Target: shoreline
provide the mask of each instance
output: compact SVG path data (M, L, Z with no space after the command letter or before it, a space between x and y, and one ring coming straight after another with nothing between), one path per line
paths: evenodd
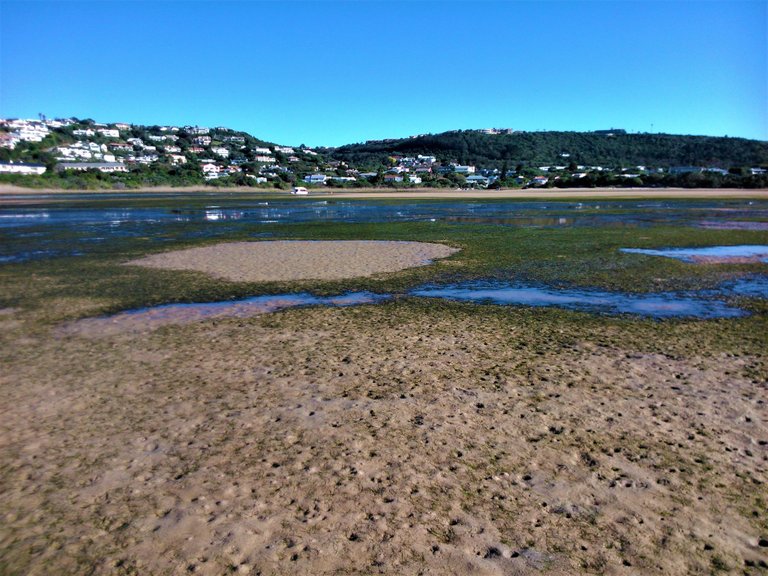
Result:
M632 199L647 198L671 198L688 199L711 198L745 198L768 199L768 189L736 189L732 188L712 189L652 188L590 188L544 189L467 190L420 188L403 190L380 188L354 190L329 188L320 190L310 190L310 194L299 198L378 199L563 199L590 198ZM34 189L10 185L0 185L0 201L9 196L63 195L91 195L95 196L114 194L173 194L184 195L196 193L203 195L232 194L248 194L256 196L282 196L294 198L288 191L258 189L247 187L213 188L209 189L198 187L154 187L119 190L113 189L91 190Z

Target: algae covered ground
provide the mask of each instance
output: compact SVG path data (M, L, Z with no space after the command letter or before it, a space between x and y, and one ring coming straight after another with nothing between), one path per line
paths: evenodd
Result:
M203 233L206 223L188 224L183 239L172 226L143 237L110 239L82 256L21 261L0 267L1 375L0 574L760 574L768 570L768 308L763 299L738 297L729 301L751 313L742 318L658 320L564 310L451 303L404 296L417 285L487 279L551 286L649 292L713 289L729 279L765 273L765 263L698 265L618 251L622 249L768 243L766 231L705 229L691 226L541 227L435 222L311 223L243 225L212 237ZM128 260L170 249L263 238L401 240L445 243L461 251L426 267L354 280L250 283L225 282L197 273L124 266ZM247 318L222 319L84 336L62 329L74 320L157 304L226 300L261 294L303 291L332 295L349 289L403 294L387 303L346 308L301 308ZM56 241L70 243L67 231Z

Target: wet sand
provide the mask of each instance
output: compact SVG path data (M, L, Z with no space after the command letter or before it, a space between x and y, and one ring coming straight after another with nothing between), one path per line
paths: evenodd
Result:
M0 376L4 410L0 422L0 557L4 574L459 574L759 574L766 570L766 493L768 450L765 357L735 346L727 352L714 345L708 323L606 323L586 314L576 323L548 311L509 310L500 316L489 307L417 307L401 303L353 308L315 308L173 326L150 332L59 336L30 328L31 313L6 308L0 318L5 368ZM66 303L71 309L94 306L86 300Z
M158 254L131 261L125 264L175 270L189 270L203 272L224 280L251 282L305 280L310 279L331 280L370 276L429 264L436 259L448 257L459 250L442 244L396 241L264 241L225 243Z

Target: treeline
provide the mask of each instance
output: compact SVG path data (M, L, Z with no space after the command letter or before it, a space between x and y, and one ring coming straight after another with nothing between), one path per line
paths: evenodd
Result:
M374 141L343 146L325 151L327 156L359 167L372 169L386 164L393 153L408 156L433 155L443 163L452 162L501 169L505 162L512 166L522 165L529 167L564 165L574 162L579 165L616 168L642 165L654 167L687 166L699 166L725 168L768 165L768 142L740 138L657 134L627 134L619 132L612 134L577 132L520 132L509 134L487 134L473 130L463 130L396 140Z

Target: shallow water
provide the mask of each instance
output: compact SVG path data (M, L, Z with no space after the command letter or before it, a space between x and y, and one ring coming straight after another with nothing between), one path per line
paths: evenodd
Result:
M639 294L571 289L562 289L494 284L470 283L458 285L426 287L411 291L416 296L470 302L539 307L556 307L612 314L631 314L656 318L691 317L706 319L736 317L746 315L744 311L717 300L701 299L692 296L673 293Z
M0 205L0 263L94 253L126 239L136 239L150 244L202 238L227 237L234 233L244 233L254 237L270 237L270 225L311 222L379 223L384 222L444 222L467 226L482 225L534 228L583 227L644 227L658 225L675 225L699 227L728 226L732 223L760 220L768 222L768 201L745 200L693 201L589 201L585 202L455 201L344 201L331 199L292 199L264 201L217 198L216 203L204 204L206 196L174 198L170 195L152 198L164 206L151 207L137 206L130 203L147 202L147 197L121 194L102 197L125 205L101 207L92 197L73 195L46 199L42 205Z
M733 246L714 246L694 248L645 249L633 248L621 248L621 252L673 258L686 262L719 261L751 259L762 262L768 262L768 245L735 245Z
M729 296L733 295L754 298L768 299L768 277L762 276L752 276L743 278L730 282L724 283L720 290L721 293Z
M115 332L150 329L161 325L187 323L216 318L245 318L297 307L314 306L347 307L357 305L378 303L390 299L390 295L373 293L364 291L347 293L329 297L316 296L308 293L265 295L234 301L195 303L180 303L130 310L106 317L89 318L73 322L63 330L68 333L85 334Z
M607 314L627 314L658 319L673 318L696 318L700 319L733 318L748 315L745 311L722 302L718 297L737 295L755 297L768 297L768 278L752 277L729 283L717 291L681 294L675 293L635 294L575 289L563 289L481 282L442 286L423 286L406 293L407 296L486 304L540 307L555 307ZM186 323L219 318L243 318L297 307L316 306L342 307L385 302L403 295L375 293L364 291L325 297L304 293L265 295L234 301L171 304L126 311L112 316L80 320L67 327L65 332L81 334L101 334L117 331L144 330L167 324Z

